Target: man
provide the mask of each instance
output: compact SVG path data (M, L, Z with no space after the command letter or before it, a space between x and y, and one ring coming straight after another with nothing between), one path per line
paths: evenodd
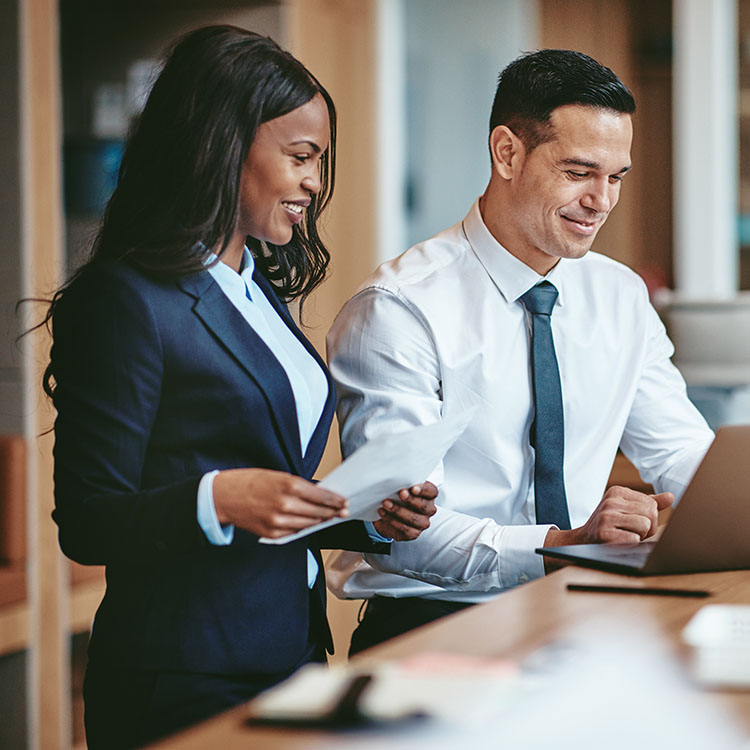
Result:
M631 166L633 96L613 72L585 55L566 50L545 50L517 58L500 75L490 122L491 177L486 190L462 222L382 266L341 311L327 338L330 366L338 387L342 449L345 455L375 436L438 420L457 411L477 407L470 426L448 452L433 478L440 487L439 511L417 542L393 545L390 557L341 552L333 563L329 581L337 596L370 599L351 644L353 652L544 574L544 559L533 552L537 547L596 542L636 542L655 533L658 513L683 492L714 434L686 397L684 382L670 361L673 350L640 278L623 265L588 250L619 197L622 182ZM605 488L618 445L660 494L648 495L624 488Z

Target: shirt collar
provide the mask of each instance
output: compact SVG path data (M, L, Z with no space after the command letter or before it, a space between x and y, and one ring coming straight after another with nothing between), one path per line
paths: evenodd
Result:
M240 273L238 273L228 265L222 262L215 263L209 269L209 271L217 282L224 288L231 290L237 295L242 296L250 296L252 279L255 267L254 258L246 246L243 251L243 255ZM206 265L207 265L217 260L217 256L212 252L206 259Z
M465 235L473 251L504 298L509 302L515 302L530 289L543 280L547 280L554 284L558 291L557 305L561 305L563 300L562 284L568 259L561 258L554 268L545 276L540 275L505 249L493 236L483 221L479 207L479 199L477 199L462 223Z

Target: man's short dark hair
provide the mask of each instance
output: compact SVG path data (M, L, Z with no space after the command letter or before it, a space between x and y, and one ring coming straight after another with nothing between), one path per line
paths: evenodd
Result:
M546 49L521 55L513 61L500 73L490 119L490 133L499 125L505 125L521 139L528 152L555 136L550 120L552 112L560 106L576 104L606 109L623 114L632 114L635 110L635 102L631 93L614 72L583 53L570 50Z

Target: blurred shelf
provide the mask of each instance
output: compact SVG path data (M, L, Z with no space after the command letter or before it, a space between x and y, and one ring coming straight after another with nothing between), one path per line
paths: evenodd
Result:
M90 630L96 610L103 597L105 588L104 570L101 566L87 567L72 564L70 597L69 628L71 633L81 633ZM0 604L0 656L20 651L26 649L31 641L31 623L30 606L25 595L25 571L23 571L23 590L17 600ZM0 586L5 594L5 584L10 582L7 570L0 569ZM19 584L18 574L12 584L16 589ZM74 573L75 568L83 569ZM13 571L17 574L21 571Z
M30 617L28 604L25 601L0 607L0 656L23 650L27 648L30 638Z

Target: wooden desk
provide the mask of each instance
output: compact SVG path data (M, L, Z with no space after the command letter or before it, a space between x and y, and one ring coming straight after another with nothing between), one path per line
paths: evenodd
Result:
M421 651L432 650L520 659L558 638L590 627L592 622L603 630L620 627L623 621L637 622L637 636L680 664L686 665L688 655L680 640L680 632L697 610L708 603L750 603L750 571L654 577L639 579L570 567L501 595L491 602L468 609L414 631L363 653L357 659L363 663L399 657ZM248 710L243 705L154 746L163 750L204 750L211 747L226 750L252 747L256 750L377 747L370 738L319 732L252 728L243 723ZM705 599L567 592L566 583L571 582L607 582L680 588L692 587L709 590L713 596ZM750 692L731 692L707 691L695 689L706 703L719 703L737 717L739 725L750 737ZM385 742L389 748L414 747L415 737L403 743L395 741L389 736Z

